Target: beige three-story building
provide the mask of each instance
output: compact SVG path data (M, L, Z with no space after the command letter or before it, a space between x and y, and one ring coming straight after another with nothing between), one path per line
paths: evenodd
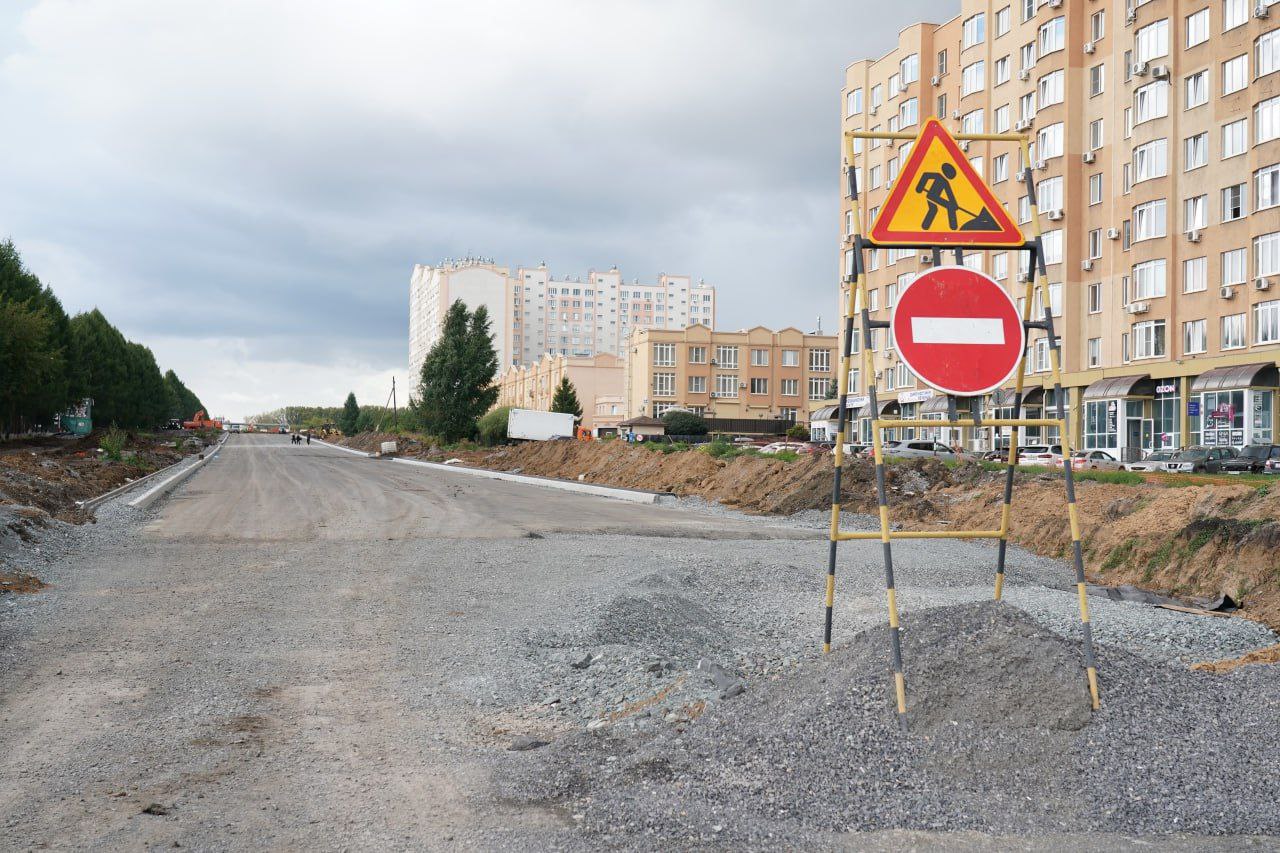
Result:
M761 327L731 332L715 331L697 324L680 330L636 329L628 339L624 383L627 415L658 417L676 407L714 418L807 420L811 407L834 392L837 344L836 337L789 328L774 331Z
M1014 3L961 0L953 20L907 26L883 56L848 65L841 101L843 130L916 131L927 116L938 116L955 133L1026 133L1032 142L1030 164L1011 143L971 141L965 154L1030 237L1031 207L1018 172L1030 167L1036 187L1054 318L1061 339L1073 445L1108 449L1125 458L1158 447L1276 442L1280 297L1280 4L1263 0L1021 0ZM941 418L946 402L928 395L880 334L874 342L876 390L889 409L908 417ZM887 196L911 143L860 142L855 157L864 232ZM866 254L875 317L887 320L897 294L928 262L928 252L880 249ZM962 262L987 272L1021 297L1026 252L973 251ZM1026 414L1036 416L1052 399L1047 341L1034 332L1029 350L1032 383ZM854 219L849 198L843 198L840 248L846 273ZM980 431L930 436L980 447L993 439ZM986 410L1008 414L1012 393L999 391L982 401ZM855 428L859 438L870 436L865 410ZM855 393L874 378L854 374ZM1027 440L1054 438L1034 431Z

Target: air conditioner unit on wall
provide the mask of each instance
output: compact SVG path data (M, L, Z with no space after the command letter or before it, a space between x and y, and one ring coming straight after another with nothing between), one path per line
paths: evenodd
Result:
M1018 76L1021 81L1025 81L1029 80L1030 76L1030 70L1024 68L1019 71Z
M1269 6L1265 3L1258 3L1253 10L1253 17L1260 19L1265 19L1269 17Z
M1186 236L1189 242L1196 243L1200 242L1203 233L1197 229L1191 229L1186 232Z
M1126 15L1125 20L1125 25L1130 25L1136 22L1137 16L1136 9L1129 9Z
M1096 47L1095 43L1093 41L1089 41L1084 44L1083 49L1084 54L1091 54L1095 53Z
M1082 158L1083 162L1087 164L1093 164L1096 160L1096 152L1092 150L1083 153Z
M1120 235L1119 229L1113 227L1107 229L1107 238L1111 240L1119 239Z
M1232 299L1235 295L1235 288L1230 285L1225 285L1220 288L1220 297L1224 299Z
M1255 290L1265 291L1271 288L1271 281L1266 277L1259 277L1255 279L1254 284Z
M1145 301L1137 301L1129 304L1126 309L1127 313L1134 315L1145 314L1150 310L1150 303Z
M1044 160L1037 160L1035 164L1035 168L1040 171L1043 171L1047 169L1047 162Z
M1062 209L1054 209L1047 211L1046 215L1048 220L1053 221L1059 221L1063 219L1064 213Z
M1026 120L1017 120L1013 126L1015 131L1021 132L1026 130L1030 128L1030 123Z
M1087 272L1093 270L1094 266L1094 261L1091 259L1086 259L1082 261L1081 266L1082 270Z
M1131 67L1131 72L1133 76L1146 76L1149 72L1149 63L1145 62L1134 62Z
M1052 9L1058 9L1062 8L1063 0L1048 0L1047 6Z
M931 78L931 84L936 87L940 85L941 80L940 75L933 75Z
M1170 76L1170 70L1168 66L1164 65L1156 65L1151 67L1151 74L1154 79L1168 79Z

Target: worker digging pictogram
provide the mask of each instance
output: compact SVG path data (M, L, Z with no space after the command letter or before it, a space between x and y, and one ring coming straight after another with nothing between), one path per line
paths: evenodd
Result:
M1056 429L1061 441L1066 514L1070 529L1085 673L1092 708L1101 707L1086 590L1065 400L1062 389L1060 342L1055 334L1033 177L1029 168L1020 174L1031 206L1032 239L1027 239L964 156L958 142L1016 143L1024 163L1031 162L1027 138L1018 134L961 134L954 137L934 118L927 120L919 133L846 132L846 175L854 225L847 237L834 468L822 651L831 650L838 544L843 541L873 539L882 542L892 671L897 713L904 730L907 724L907 694L892 546L893 540L939 538L998 540L993 599L1002 600L1020 427ZM948 396L946 419L928 421L929 427L1010 430L999 526L993 529L930 531L893 530L886 486L882 430L921 428L922 421L881 418L870 342L877 330L888 330L903 361L926 384ZM841 531L841 476L854 396L848 385L853 364L855 319L858 324L865 392L856 401L869 418L879 519L878 531ZM980 397L1014 378L1013 413L1021 413L1030 337L1037 332L1047 340L1057 417L982 419ZM933 268L917 276L899 295L891 321L872 320L865 252L889 246L931 250ZM868 235L863 234L857 153L862 139L906 142L912 149ZM964 250L1008 249L1028 253L1022 307L994 279L963 265ZM943 246L955 254L956 266L940 266ZM1031 318L1037 295L1044 314Z

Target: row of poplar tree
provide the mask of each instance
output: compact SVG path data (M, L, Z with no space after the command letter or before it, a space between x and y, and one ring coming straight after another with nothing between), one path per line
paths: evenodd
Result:
M0 244L0 433L7 435L52 427L55 416L84 399L93 399L93 423L128 428L155 428L172 418L187 419L203 407L196 395L187 388L171 369L162 374L149 347L128 340L96 309L69 317L54 292L25 267L12 240Z

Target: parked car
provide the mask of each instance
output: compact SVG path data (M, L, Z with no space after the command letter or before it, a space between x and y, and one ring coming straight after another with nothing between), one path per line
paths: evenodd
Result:
M1123 464L1108 452L1100 450L1082 450L1074 453L1072 457L1072 469L1077 470L1123 470Z
M751 444L755 443L755 439L747 436L736 436L732 441L732 443L737 444Z
M872 451L871 445L854 443L845 443L843 449L845 454L854 457L866 457L870 455Z
M1220 473L1224 462L1229 459L1235 458L1236 452L1232 447L1216 447L1194 446L1178 452L1172 459L1165 463L1166 471L1178 473Z
M882 452L885 457L908 458L933 457L948 459L956 459L960 458L950 447L939 442L924 440L904 440L888 442L883 445Z
M1165 463L1172 459L1176 452L1172 450L1157 450L1149 453L1140 460L1128 463L1124 466L1125 470L1137 472L1162 472L1166 470Z
M1275 467L1271 468L1271 473L1280 473L1280 446L1269 445L1250 445L1243 447L1235 457L1224 461L1221 466L1223 471L1229 473L1262 473L1268 470L1268 463L1276 463Z
M1018 464L1052 466L1061 465L1063 460L1061 444L1053 445L1027 445L1020 448Z
M800 453L806 451L806 444L797 442L787 442L774 442L766 445L760 448L760 452L764 454L773 454L785 451Z

